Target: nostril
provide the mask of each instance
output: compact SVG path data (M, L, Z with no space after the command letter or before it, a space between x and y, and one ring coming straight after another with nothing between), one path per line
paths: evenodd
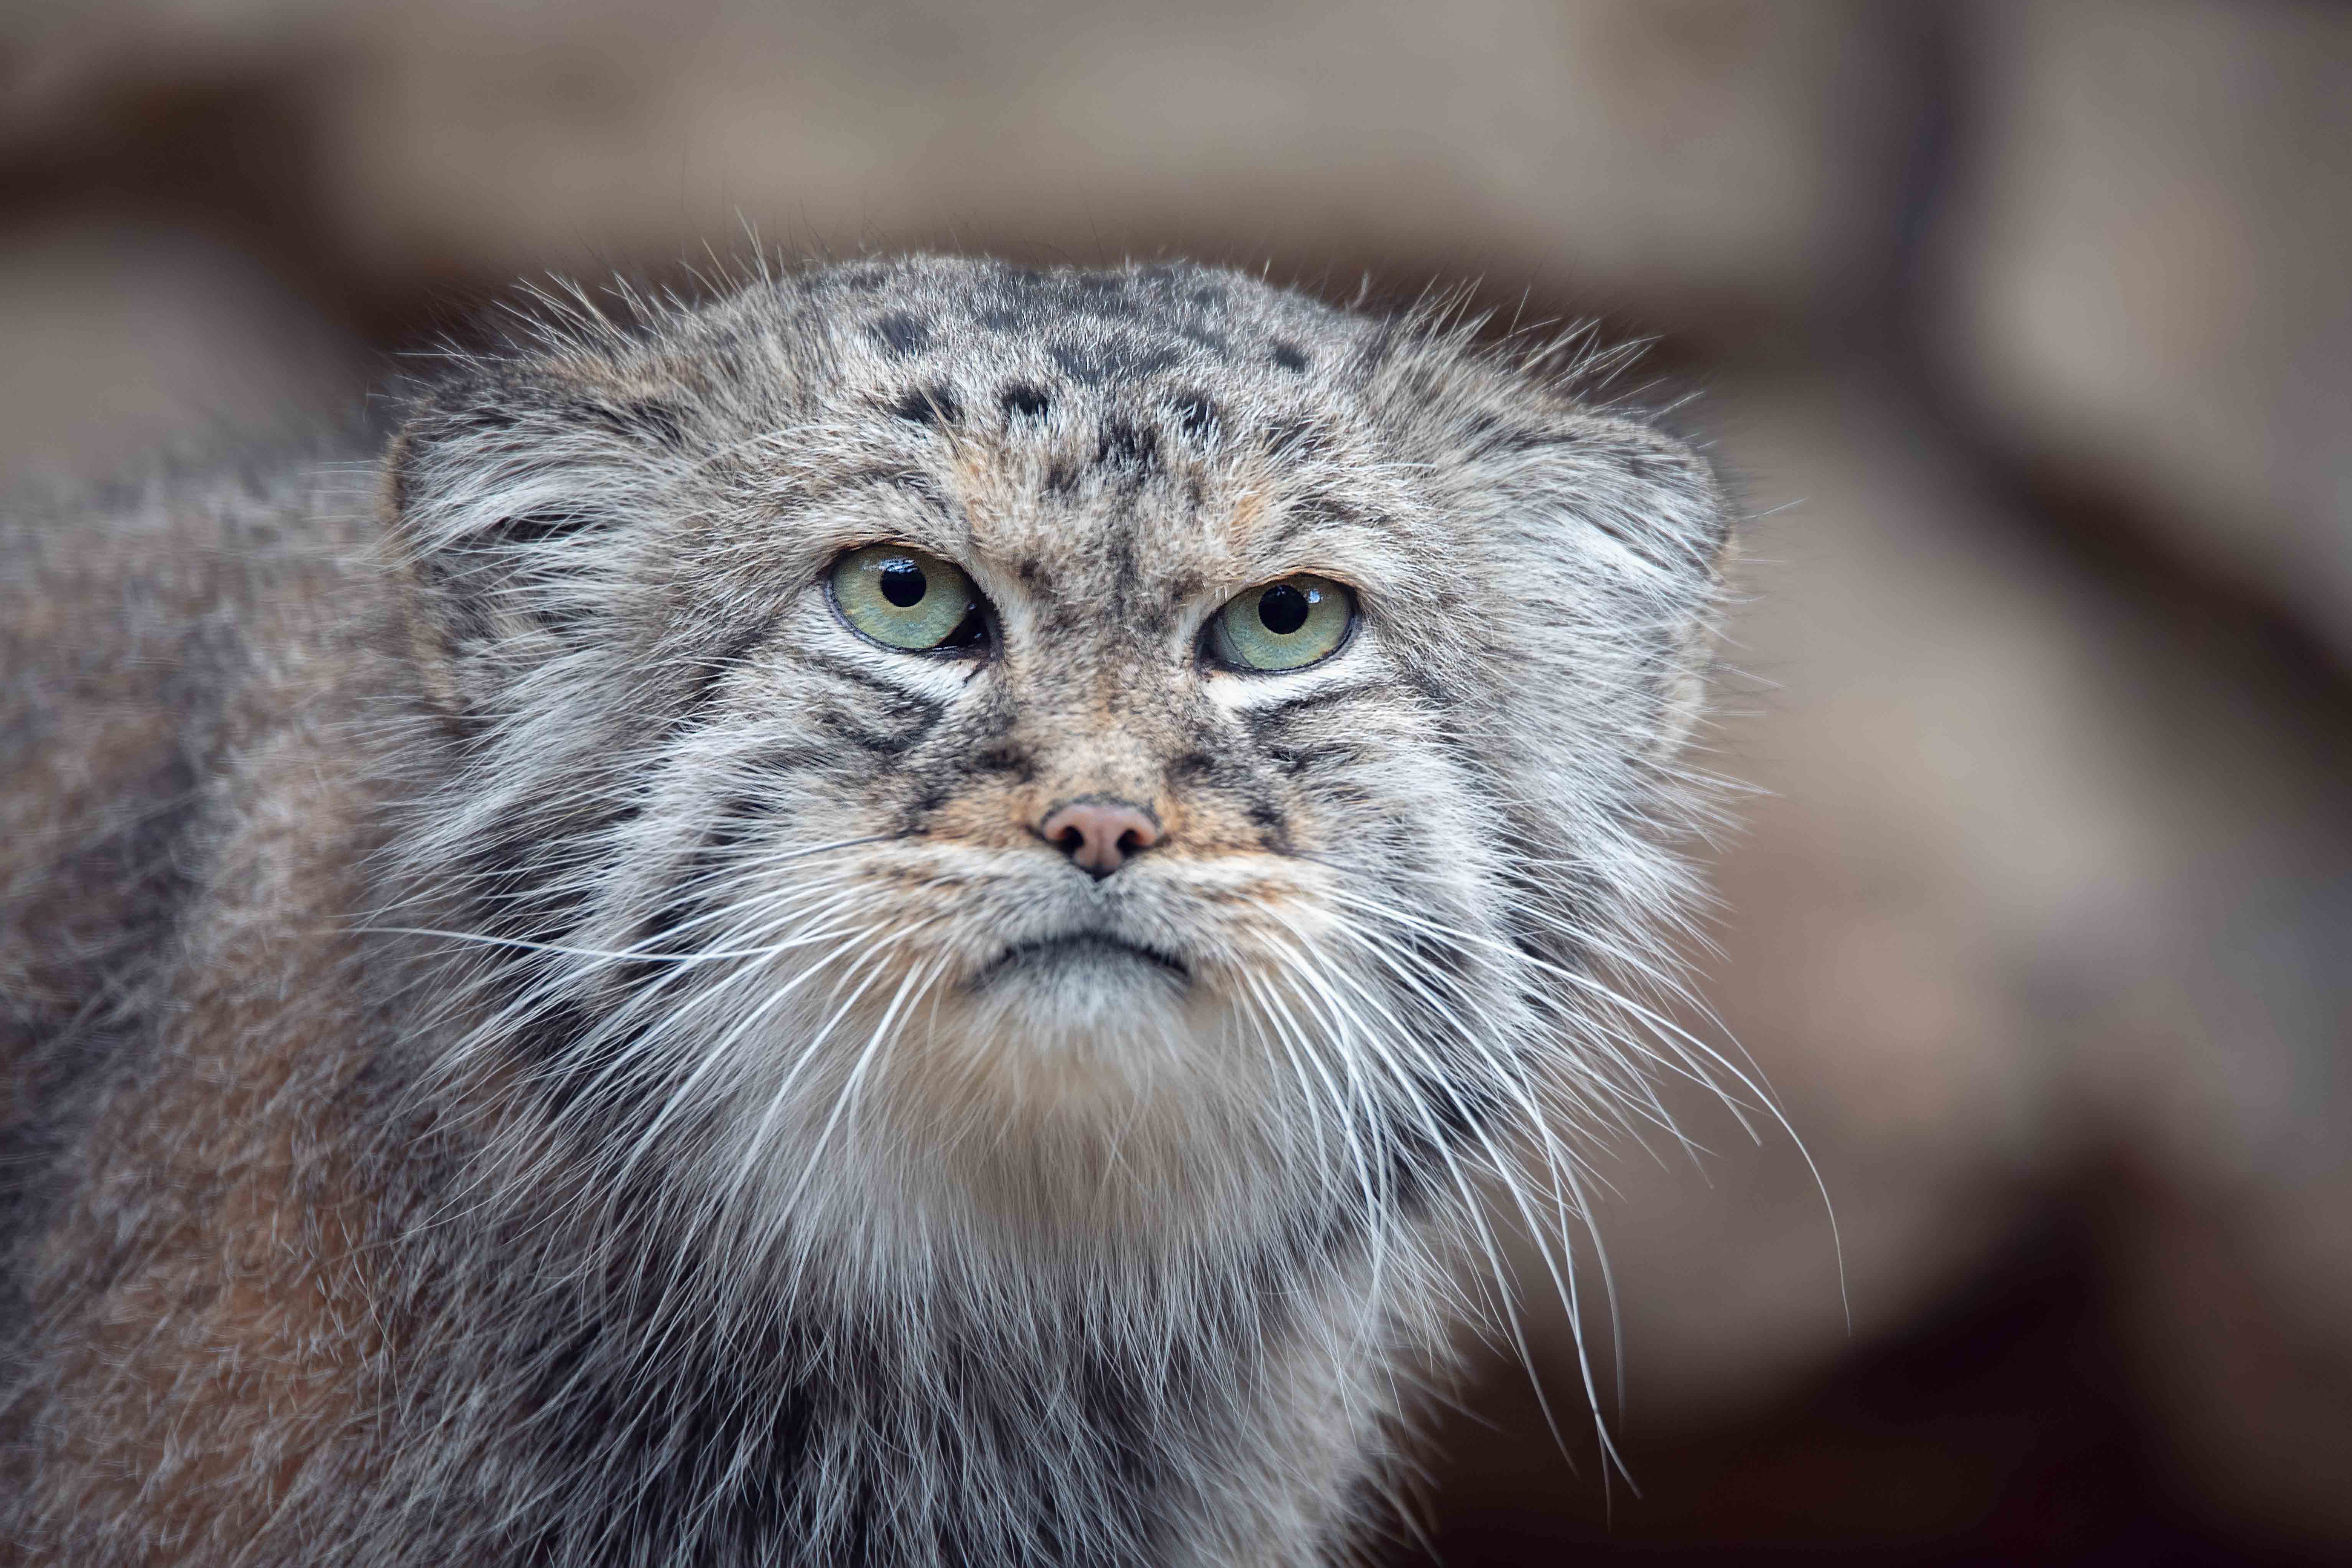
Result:
M1099 796L1083 798L1059 805L1048 814L1037 829L1040 836L1061 849L1076 865L1098 879L1118 869L1127 858L1157 844L1160 836L1159 826L1147 810L1129 802Z

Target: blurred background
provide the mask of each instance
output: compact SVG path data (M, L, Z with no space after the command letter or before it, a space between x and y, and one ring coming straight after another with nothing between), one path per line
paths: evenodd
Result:
M2352 1561L2352 11L2316 5L1447 0L885 0L755 8L690 0L523 4L13 0L0 13L0 478L99 474L145 451L358 410L400 362L525 275L675 279L760 243L806 255L921 246L1087 264L1185 253L1346 297L1470 280L1507 323L1601 317L1610 336L1657 339L1636 379L1719 459L1753 521L1711 765L1753 786L1741 831L1709 854L1725 902L1704 987L1817 1160L1843 1237L1843 1299L1824 1205L1795 1146L1690 1099L1698 1162L1623 1152L1601 1219L1622 1297L1625 1398L1607 1414L1643 1495L1603 1482L1589 1436L1553 1444L1522 1372L1495 1356L1440 1433L1424 1542L1399 1542L1397 1563L1782 1560L1832 1552L1875 1563ZM1563 1321L1534 1307L1535 1342L1556 1405L1582 1408Z

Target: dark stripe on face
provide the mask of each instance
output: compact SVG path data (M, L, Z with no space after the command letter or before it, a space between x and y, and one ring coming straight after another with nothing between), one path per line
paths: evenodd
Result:
M1245 816L1260 834L1262 846L1271 853L1288 854L1291 847L1286 816L1277 804L1269 796L1253 793L1245 803Z
M1296 748L1272 743L1265 745L1266 755L1293 777L1329 768L1360 763L1363 757L1362 750L1354 743L1342 742Z
M1003 744L981 749L971 754L970 765L973 772L981 773L999 773L1010 775L1016 783L1029 783L1034 776L1035 769L1034 761L1026 752L1017 746Z
M1385 682L1366 681L1309 692L1265 706L1244 710L1240 716L1253 739L1263 744L1272 744L1274 729L1288 716L1362 698L1391 689Z
M889 699L922 703L931 709L935 719L940 705L933 700L918 697L899 684L860 662L804 647L785 647L781 655L791 663L825 674L844 682L877 692Z
M534 544L588 531L604 526L612 521L608 514L584 510L551 510L504 517L482 531L478 539L484 543Z
M1416 984L1429 994L1419 1005L1434 1005L1448 1016L1466 1016L1479 973L1476 963L1461 947L1441 940L1427 931L1415 928L1391 933L1392 939L1405 947Z
M1213 752L1205 751L1194 751L1173 758L1166 764L1165 775L1172 786L1181 788L1213 784L1236 776L1239 771L1233 763Z
M798 647L786 654L791 662L825 674L874 695L862 709L851 707L851 700L840 695L810 711L811 721L827 734L872 752L894 754L911 749L942 721L947 707L943 701L911 691L856 662Z
M726 646L696 661L685 700L671 726L674 731L693 721L711 700L725 679L748 661L749 658L771 635L772 628L767 622L743 631Z
M711 804L709 824L652 914L638 925L633 946L647 953L700 952L740 939L727 929L723 911L768 877L760 859L742 853L761 841L783 805L778 795L744 791ZM618 981L624 989L656 983L673 967L674 960L650 958L621 966ZM826 764L837 764L838 753L827 752Z
M815 723L827 734L877 755L899 756L919 744L938 723L944 710L939 703L908 698L893 705L876 710L871 715L891 727L885 728L867 721L869 717L835 709L819 710L813 715Z
M812 773L821 773L838 764L839 753L829 748L813 743L774 748L753 757L747 765L751 773L782 779L798 780Z
M709 950L728 937L719 913L724 902L714 891L725 868L725 850L707 843L690 858L681 874L656 909L639 925L631 946L644 956L620 963L613 973L610 984L625 1001L627 994L662 984L674 973L680 960L672 955Z
M684 429L677 410L655 399L637 400L618 406L583 399L566 404L561 412L569 419L594 425L635 441L647 441L675 449L684 445Z

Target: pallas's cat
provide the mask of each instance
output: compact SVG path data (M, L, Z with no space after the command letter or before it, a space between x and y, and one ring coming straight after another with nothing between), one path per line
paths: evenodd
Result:
M1638 419L1580 401L1573 356L1491 347L1425 312L1351 313L1228 271L1173 264L1089 272L919 258L759 274L708 302L548 303L538 326L415 390L386 447L152 480L84 506L13 510L0 553L0 949L5 1292L0 1300L0 1533L21 1561L76 1564L1273 1564L1326 1561L1360 1544L1399 1443L1400 1384L1444 1357L1459 1256L1492 1246L1486 1187L1539 1233L1578 1207L1577 1140L1652 1112L1631 994L1687 882L1671 847L1727 522L1703 464Z

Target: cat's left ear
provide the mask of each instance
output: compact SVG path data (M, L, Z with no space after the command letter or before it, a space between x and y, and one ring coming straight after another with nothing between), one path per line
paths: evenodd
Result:
M1483 512L1485 528L1506 538L1505 556L1530 574L1528 596L1580 635L1564 638L1530 634L1522 644L1538 667L1557 650L1567 657L1557 671L1530 667L1529 675L1567 700L1581 693L1580 723L1604 714L1629 751L1664 763L1685 742L1700 714L1726 576L1736 553L1731 511L1711 468L1694 448L1647 425L1613 415L1559 409L1483 430L1462 449L1463 504Z

